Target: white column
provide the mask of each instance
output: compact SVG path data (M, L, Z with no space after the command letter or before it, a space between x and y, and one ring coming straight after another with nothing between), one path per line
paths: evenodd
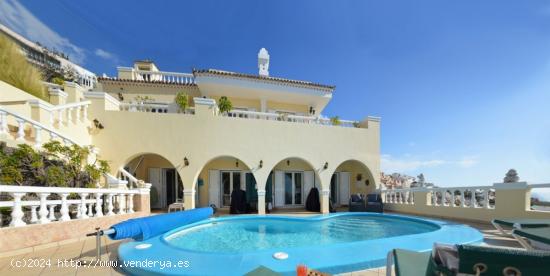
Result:
M185 188L183 192L184 196L184 204L185 210L195 209L195 190L191 189L187 189L186 191Z
M2 111L0 111L0 136L3 136L8 134L7 114L7 112L3 111Z
M96 198L96 203L95 210L96 212L95 217L103 217L102 205L101 196L104 194L100 193L97 193L95 194Z
M87 216L89 217L93 217L93 209L92 207L93 203L87 203L88 206L87 207L88 211Z
M59 220L62 221L70 221L71 219L69 215L69 208L67 200L68 193L61 193L60 195L62 198L61 208L60 210L61 216Z
M12 219L10 223L10 226L15 227L23 226L27 224L22 220L24 214L22 210L21 199L25 194L26 193L22 193L16 192L17 193L12 193L12 195L14 199L14 203L13 208L11 214Z
M81 108L83 108L83 120L86 121L88 117L88 107L89 106L85 105Z
M39 194L40 200L40 207L39 214L40 218L39 223L44 224L49 223L48 217L47 202L46 204L48 194L50 193L41 193Z
M35 131L35 142L34 147L36 148L40 148L42 145L42 141L41 132L42 128L41 127L37 125L33 125L33 127Z
M107 215L110 216L114 215L113 208L114 210L113 203L113 193L112 195L111 193L107 195L107 199L108 205L107 209L108 211Z
M24 141L24 135L25 137L24 129L24 125L25 121L22 119L17 118L16 120L18 124L18 129L17 136L16 140L20 141Z
M330 193L330 189L322 189L321 196L321 213L326 214L328 214L330 211L329 207Z
M67 123L71 123L73 120L72 121L73 115L72 117L73 108L68 108L67 110L66 108L67 116Z
M49 118L50 126L53 126L55 121L55 117L53 111L50 111L49 114Z
M134 213L134 209L133 198L134 194L129 194L127 195L128 197L128 205L127 212L131 214Z
M54 221L56 220L55 216L55 212L54 207L55 209L55 204L50 204L49 207L49 215L48 217L49 221Z
M37 211L36 211L38 207L39 206L31 206L31 218L30 223L34 224L38 222Z
M258 214L263 215L264 215L266 210L265 209L265 202L266 190L259 190L257 191L258 197L258 207L257 205L258 210Z
M58 121L60 125L63 123L63 110L61 109L59 110L58 111Z
M122 194L122 193L118 195L118 214L123 214L127 213L125 211L125 194Z
M87 211L86 202L86 198L88 195L88 193L80 193L81 202L80 205L80 218L84 219L88 218Z

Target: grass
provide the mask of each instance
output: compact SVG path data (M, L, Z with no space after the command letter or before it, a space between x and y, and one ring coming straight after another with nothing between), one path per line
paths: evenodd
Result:
M29 63L17 44L4 35L0 33L0 69L0 80L12 85L30 94L42 99L47 100L46 96L45 89L42 83L42 76L39 70Z

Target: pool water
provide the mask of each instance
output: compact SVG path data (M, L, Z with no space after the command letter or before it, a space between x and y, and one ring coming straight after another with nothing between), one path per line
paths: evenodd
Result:
M424 233L440 229L438 225L417 220L411 220L393 217L354 215L345 216L337 216L319 220L287 219L286 220L265 218L223 220L197 225L168 235L165 239L170 245L183 249L198 252L233 253L242 253L268 249L283 249L322 245L345 243Z

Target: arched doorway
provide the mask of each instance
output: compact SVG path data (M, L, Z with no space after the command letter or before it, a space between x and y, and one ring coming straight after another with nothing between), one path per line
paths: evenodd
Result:
M151 195L150 199L151 209L167 209L169 205L175 202L183 202L183 192L184 188L179 174L175 166L168 160L160 155L152 153L143 153L132 158L124 165L124 169L135 177L151 184Z
M360 194L365 196L370 193L374 192L376 188L374 179L368 167L361 162L356 160L348 160L340 163L331 177L330 186L330 193L329 197L333 206L337 207L348 206L350 197L353 194Z
M198 198L195 206L200 207L214 205L218 208L229 211L232 201L232 196L234 191L243 191L242 198L245 202L239 202L243 205L246 205L246 210L239 210L239 212L245 212L250 213L257 212L257 204L258 200L257 185L254 175L250 167L244 162L238 158L231 156L221 156L212 159L205 164L198 175L195 187Z
M265 200L268 212L272 209L304 209L306 205L306 201L310 192L315 188L320 192L321 186L318 175L311 163L303 159L294 157L290 157L282 160L273 167L266 182L266 195Z

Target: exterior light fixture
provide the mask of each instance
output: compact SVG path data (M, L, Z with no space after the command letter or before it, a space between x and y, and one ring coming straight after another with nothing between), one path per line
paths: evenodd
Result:
M124 99L123 94L119 92L118 95L118 97L119 101L123 101ZM122 91L122 88L121 89Z
M361 181L362 179L362 174L357 174L356 179L357 181Z
M368 179L365 181L366 186L369 186L370 183Z
M235 164L237 168L238 166L239 168L239 161L237 159Z
M288 167L290 164L290 160L287 160L286 162Z
M259 168L262 168L263 166L263 160L260 160L259 164Z
M328 167L328 162L325 162L324 167L322 167L326 170Z
M184 157L184 161L183 159L184 163L184 165L187 166L189 166L189 161L187 157Z
M95 128L100 129L104 129L104 126L101 124L97 118L96 117L93 121Z

